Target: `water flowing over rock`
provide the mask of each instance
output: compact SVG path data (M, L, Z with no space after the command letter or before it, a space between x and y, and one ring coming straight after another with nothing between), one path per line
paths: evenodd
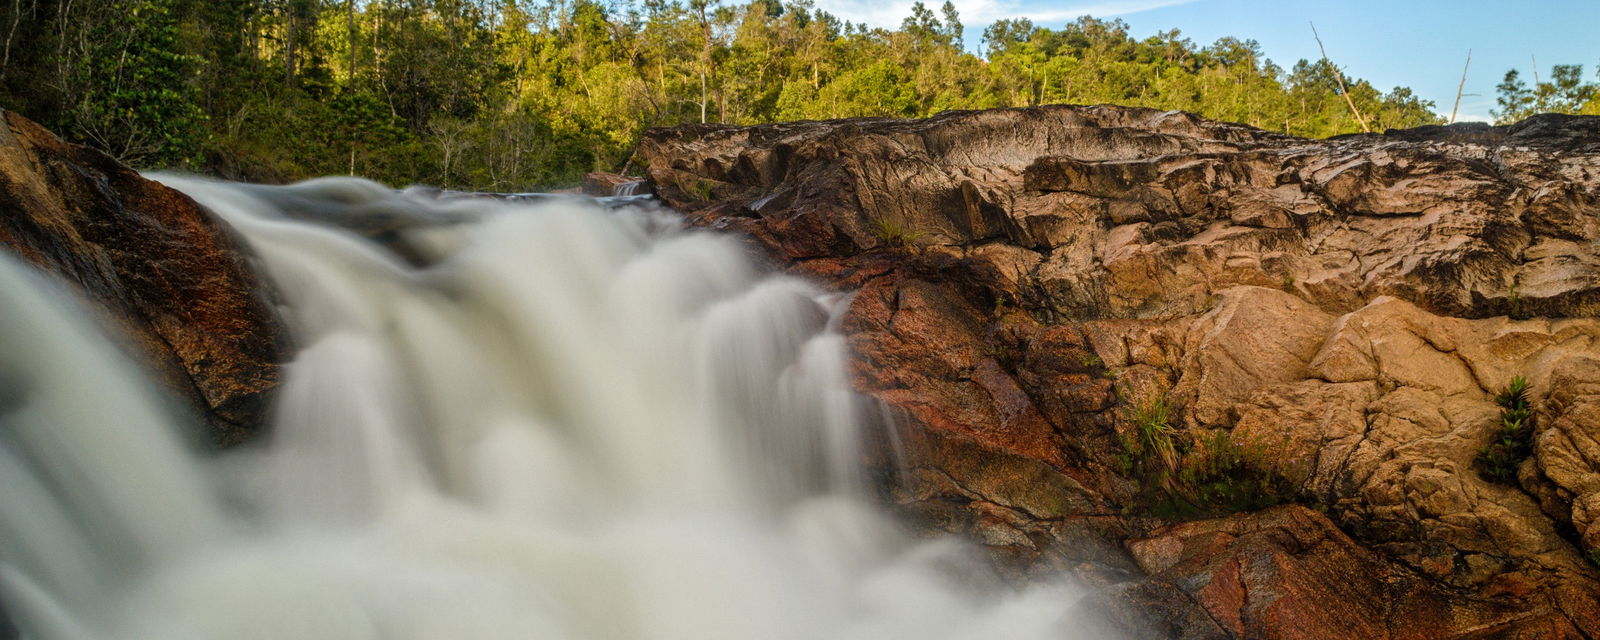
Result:
M852 349L855 386L891 405L906 459L889 498L933 528L965 532L983 541L1021 577L1064 568L1102 587L1094 599L1107 624L1140 634L1192 637L1333 638L1594 637L1600 623L1600 344L1600 118L1540 116L1509 127L1460 125L1319 140L1297 139L1181 113L1132 108L1057 106L944 114L924 120L863 119L751 126L693 125L649 131L636 153L656 194L702 226L746 232L774 259L857 294L841 323ZM1172 525L1143 511L1121 441L1133 435L1140 402L1167 398L1177 439L1197 449L1210 438L1259 444L1293 470L1295 506ZM1532 450L1509 484L1486 480L1474 462L1501 424L1496 394L1518 375L1528 379L1534 413Z
M277 289L298 350L284 369L263 439L197 456L172 437L171 403L47 281L7 255L0 259L0 487L0 600L28 640L436 640L635 640L1087 638L1069 613L1082 590L1067 582L1009 589L970 544L908 537L872 498L862 476L864 399L850 389L837 317L845 297L762 266L731 236L686 228L680 216L641 199L495 198L479 194L404 192L348 177L269 188L157 175L223 218L245 238Z
M169 390L200 412L209 426L204 435L217 444L234 444L257 432L264 421L265 397L275 386L286 343L285 331L268 301L268 293L228 228L184 195L147 179L96 150L66 143L16 113L0 112L0 247L71 284L84 299L92 302L102 321L124 333Z

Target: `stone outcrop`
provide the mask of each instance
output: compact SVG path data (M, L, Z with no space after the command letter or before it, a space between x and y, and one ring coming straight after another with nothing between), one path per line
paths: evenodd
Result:
M656 194L703 226L745 232L778 261L856 294L843 324L854 350L855 385L891 406L904 466L888 497L933 529L963 532L984 541L1020 575L1066 567L1100 590L1094 599L1114 627L1177 637L1595 637L1600 626L1600 265L1600 118L1540 116L1509 127L1457 125L1319 140L1298 139L1177 113L1131 108L1059 106L943 114L926 120L865 119L752 126L693 125L647 132L637 153ZM1126 449L1141 402L1170 401L1177 446L1198 451L1212 437L1255 448L1293 480L1292 506L1180 523L1153 517L1139 499L1150 490L1129 472ZM1495 395L1517 375L1531 381L1533 449L1509 485L1485 480L1475 461L1500 424Z
M628 185L638 182L637 178L614 173L597 172L586 174L579 188L580 193L595 197L606 197L616 195Z
M1155 581L1169 584L1193 598L1227 637L1431 639L1445 637L1477 637L1584 638L1576 623L1562 613L1563 594L1537 591L1524 577L1506 574L1477 595L1444 587L1422 575L1395 566L1376 553L1356 544L1323 517L1295 504L1243 516L1179 524L1127 544L1133 558Z
M264 424L265 395L276 386L287 337L267 298L268 292L229 229L186 196L137 174L99 151L61 141L40 126L11 112L0 113L0 247L75 287L105 325L125 335L139 358L149 364L174 395L198 410L208 427L203 437L221 446L245 439Z

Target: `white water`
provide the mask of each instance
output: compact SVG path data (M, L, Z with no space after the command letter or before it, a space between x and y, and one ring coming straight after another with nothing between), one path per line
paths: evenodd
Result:
M860 400L846 386L843 339L828 326L841 301L799 280L761 272L732 238L682 230L673 216L641 203L607 211L584 199L517 205L477 199L432 202L352 179L330 179L284 188L249 187L162 177L229 220L248 239L281 291L298 349L278 398L270 437L257 445L209 459L187 453L172 436L174 418L133 366L61 302L61 294L10 260L0 260L0 600L30 640L394 640L585 639L650 640L1060 638L1074 635L1063 614L1075 600L1064 586L1013 592L981 578L960 543L908 540L872 505L857 474ZM408 261L348 232L296 218L378 216L449 221L407 231Z

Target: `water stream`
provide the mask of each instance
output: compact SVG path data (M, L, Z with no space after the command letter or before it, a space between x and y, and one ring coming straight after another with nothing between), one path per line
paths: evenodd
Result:
M1072 589L1057 584L1019 592L974 576L972 550L953 540L913 540L881 512L859 474L863 402L847 386L844 341L833 327L844 300L801 280L761 269L735 238L684 229L675 215L639 198L610 204L577 198L512 201L402 193L356 179L326 179L288 187L260 187L160 176L222 216L246 238L279 291L297 349L277 398L268 438L222 455L192 454L178 441L179 419L138 368L90 325L57 286L9 259L0 259L0 600L29 640L372 640L585 639L648 640L1071 638Z

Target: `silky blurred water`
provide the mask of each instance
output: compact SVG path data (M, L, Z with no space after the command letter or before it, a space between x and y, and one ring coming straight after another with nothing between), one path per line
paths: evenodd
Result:
M223 217L246 238L280 293L295 344L266 439L218 457L190 454L174 438L176 418L137 368L83 320L59 289L10 260L0 260L0 598L27 638L173 640L646 639L650 640L1072 638L1073 589L1059 584L1018 591L975 577L973 551L954 540L910 540L873 503L859 473L863 402L847 386L844 340L832 327L844 301L806 282L760 269L736 238L683 229L676 215L639 198L607 206L582 198L504 200L401 193L357 179L325 179L288 187L263 187L159 176Z

